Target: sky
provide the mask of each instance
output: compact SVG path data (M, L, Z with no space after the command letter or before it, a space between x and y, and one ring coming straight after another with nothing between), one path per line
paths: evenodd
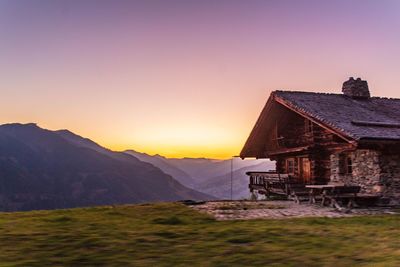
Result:
M211 0L142 0L82 0L78 1L58 0L0 0L0 122L34 122L45 129L68 129L114 150L133 149L151 154L160 154L171 157L199 157L228 158L239 153L271 91L279 89L340 93L342 82L351 76L360 77L368 81L372 96L400 97L400 1L392 0L303 1Z

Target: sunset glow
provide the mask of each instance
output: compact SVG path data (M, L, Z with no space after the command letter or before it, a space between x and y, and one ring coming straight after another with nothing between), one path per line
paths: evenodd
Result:
M0 109L0 122L36 122L41 127L51 129L68 129L114 150L132 149L151 154L160 154L172 157L203 157L226 158L238 154L272 90L283 89L339 93L343 82L350 76L362 77L368 81L372 96L400 97L400 15L400 1L281 1L94 1L69 1L33 0L29 1L0 1L0 82L1 86Z

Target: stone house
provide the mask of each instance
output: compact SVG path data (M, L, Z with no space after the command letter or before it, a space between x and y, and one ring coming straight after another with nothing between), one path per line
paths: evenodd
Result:
M363 193L378 195L388 199L393 203L400 203L400 99L371 97L367 82L363 80L351 78L343 83L342 94L335 94L289 91L276 91L272 92L240 154L241 158L253 157L258 158L269 158L276 161L276 172L288 174L301 182L308 184L318 184L335 183L349 185L360 185Z

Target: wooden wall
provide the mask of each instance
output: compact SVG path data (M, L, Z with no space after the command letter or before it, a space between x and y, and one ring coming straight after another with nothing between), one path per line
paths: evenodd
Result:
M312 182L323 184L329 182L330 176L330 155L334 149L347 143L345 141L330 131L316 124L309 121L303 117L283 106L277 105L274 110L278 114L274 114L275 121L275 125L268 136L266 154L269 154L272 159L277 161L277 171L283 173L287 173L286 164L286 159L291 158L295 158L295 172L294 176L300 176L300 168L298 160L299 157L305 157L309 158L311 166L311 174ZM308 147L307 151L297 152L285 152L285 149L297 148L298 147ZM310 132L309 124L312 124Z

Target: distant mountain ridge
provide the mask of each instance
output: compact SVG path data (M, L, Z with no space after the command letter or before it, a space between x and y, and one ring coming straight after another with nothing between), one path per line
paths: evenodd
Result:
M133 150L126 150L124 152L133 156L144 162L150 163L159 168L164 172L170 175L184 185L189 187L193 187L195 183L194 179L191 176L191 175L182 170L170 163L168 159L162 156L158 155L151 156L145 153L141 153Z
M220 199L231 199L231 176L232 178L232 199L242 199L249 198L250 194L248 186L249 182L249 178L245 173L249 171L264 171L273 169L273 163L268 161L264 161L255 165L248 166L237 169L231 173L230 172L223 175L218 176L210 178L200 184L196 189L197 190L214 196Z
M275 164L268 160L243 160L236 158L223 160L219 159L195 158L168 158L158 155L152 156L145 153L137 152L133 150L128 150L124 152L133 155L140 160L153 164L172 176L183 184L198 191L209 194L221 199L230 198L230 175L232 167L234 181L234 198L238 199L248 197L248 178L245 174L246 171L263 171L275 169Z
M100 146L91 140L79 136L67 130L53 131L43 129L34 124L13 124L0 125L0 210L5 211L65 208L84 206L162 201L173 201L183 199L206 199L211 197L186 187L174 179L149 163L142 162L133 156L120 152L114 152Z

